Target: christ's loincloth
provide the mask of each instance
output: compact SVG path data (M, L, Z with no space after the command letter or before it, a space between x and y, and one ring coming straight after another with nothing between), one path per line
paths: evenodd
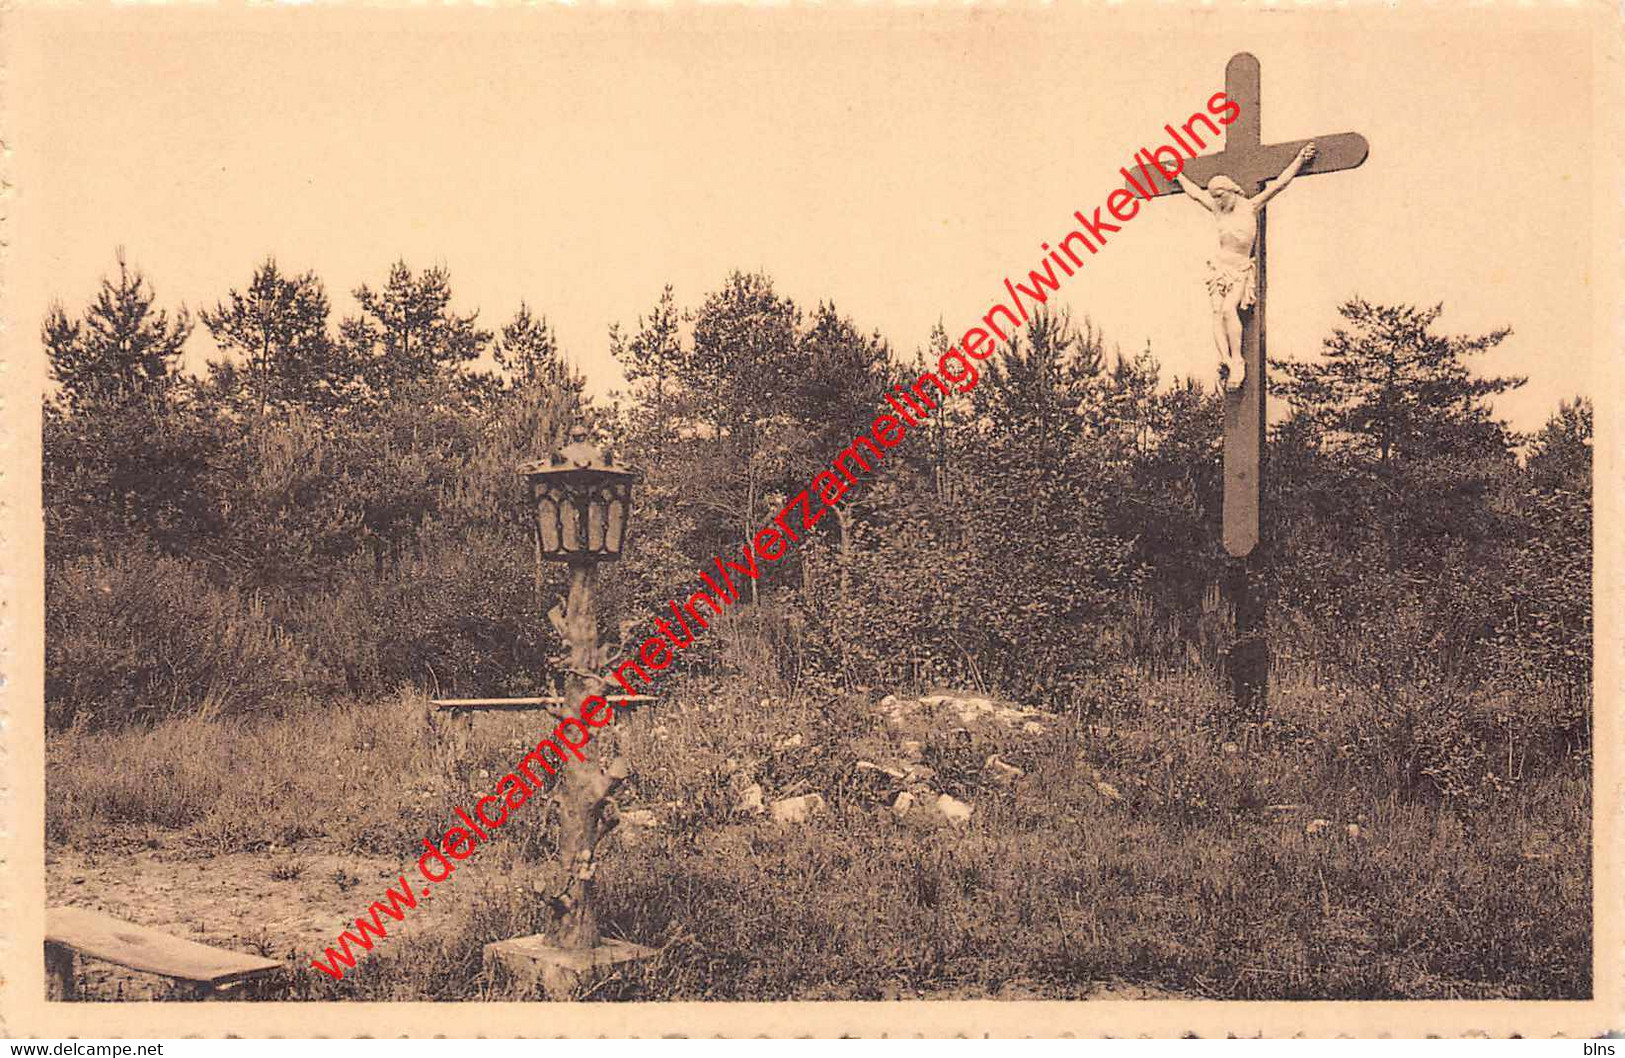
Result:
M1248 258L1243 264L1219 263L1212 260L1208 261L1208 273L1206 285L1216 307L1221 306L1237 285L1242 285L1238 309L1252 308L1256 300L1256 269L1252 259Z

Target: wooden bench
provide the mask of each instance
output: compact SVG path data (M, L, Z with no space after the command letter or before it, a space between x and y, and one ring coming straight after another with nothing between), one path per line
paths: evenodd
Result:
M193 999L209 998L227 986L269 977L284 968L283 962L231 951L176 937L90 909L64 906L48 908L44 945L49 999L71 1000L76 998L75 955L86 957L173 979L190 987Z
M440 751L448 768L455 769L458 763L468 752L472 744L474 715L478 712L517 713L552 710L548 707L563 705L567 700L559 695L512 698L434 699L427 700L429 730L433 741L440 745ZM606 700L618 707L635 708L645 703L658 701L654 696L638 695L605 695Z
M455 699L429 699L430 706L437 710L447 710L453 713L471 711L498 711L505 710L530 711L547 706L564 704L566 699L559 696L542 696L538 697ZM655 696L618 694L603 696L608 701L614 703L644 703L658 700Z

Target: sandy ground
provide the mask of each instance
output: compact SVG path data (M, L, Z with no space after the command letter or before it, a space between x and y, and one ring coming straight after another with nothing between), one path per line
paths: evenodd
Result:
M49 850L46 865L48 903L91 908L183 938L231 950L287 960L296 954L301 970L308 964L309 953L320 951L402 875L416 876L416 863L310 848L210 856L164 849L90 854L65 849ZM85 999L141 1000L168 996L171 985L164 979L91 960L80 960L80 988ZM433 926L434 901L423 901L400 928L403 934ZM396 925L385 921L393 937Z
M46 854L48 903L87 907L184 938L227 949L289 961L295 972L309 972L310 954L322 950L388 887L416 873L416 863L302 846L298 849L212 856L168 849L90 853L58 848ZM165 979L98 961L79 960L79 998L89 1001L140 1001L186 997ZM1013 982L999 993L899 993L895 999L1030 999L1046 997ZM1088 998L1117 1000L1180 998L1175 994L1140 985L1101 982ZM399 927L401 935L437 928L434 900L423 901ZM289 864L302 865L292 878ZM392 937L397 925L385 920Z

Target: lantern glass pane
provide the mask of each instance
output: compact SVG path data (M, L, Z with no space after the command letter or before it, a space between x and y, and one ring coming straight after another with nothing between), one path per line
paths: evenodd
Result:
M581 523L584 511L581 495L574 492L567 492L562 506L563 524L562 538L563 550L568 553L576 553L581 550L584 536Z
M589 504L588 529L588 549L595 553L603 551L605 542L604 536L606 516L603 490L595 488L591 493Z
M554 497L545 494L538 498L537 516L543 554L553 554L558 552L561 547L558 503Z
M627 504L624 489L615 489L616 495L612 496L607 504L608 524L606 530L606 546L611 553L619 554L622 548L626 523L626 512Z

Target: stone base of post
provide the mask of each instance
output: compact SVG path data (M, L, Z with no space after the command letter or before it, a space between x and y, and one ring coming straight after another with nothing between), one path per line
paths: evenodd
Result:
M543 934L490 943L483 948L484 963L488 976L498 967L524 991L539 987L548 1000L567 1001L573 999L583 987L589 987L619 965L649 958L657 954L657 949L619 940L605 940L590 948L564 948L556 946Z

